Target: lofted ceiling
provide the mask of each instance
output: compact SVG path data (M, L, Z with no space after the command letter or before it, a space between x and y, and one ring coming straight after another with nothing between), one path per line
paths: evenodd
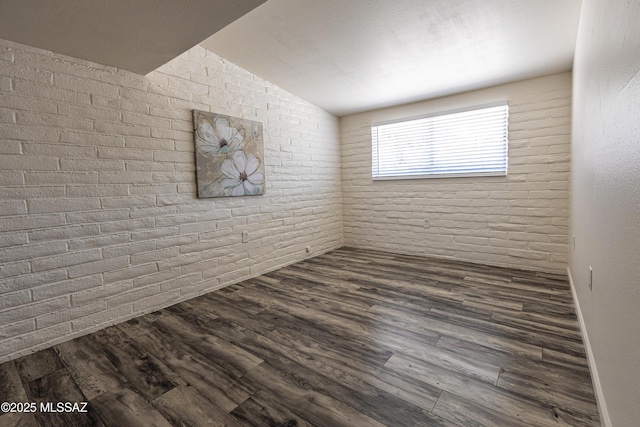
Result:
M186 51L266 0L88 0L0 0L0 38L43 49L143 74L150 72Z
M581 0L205 0L0 0L0 38L140 73L146 74L197 44L306 100L339 116L362 111L442 96L508 82L571 70L581 6Z
M269 0L200 44L206 48L261 77L339 116L351 113L457 93L463 91L571 70L581 7L581 0Z

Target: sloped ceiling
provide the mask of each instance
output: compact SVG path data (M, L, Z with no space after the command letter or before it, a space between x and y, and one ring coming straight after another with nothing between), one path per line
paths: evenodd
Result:
M266 0L44 0L0 0L0 38L139 73L146 74L179 55L262 3Z
M341 115L461 92L468 90L571 70L581 6L581 0L270 0L201 43L206 48L263 78L337 115Z
M581 5L579 0L57 0L0 0L0 38L6 39L139 73L146 74L197 44L312 103L340 116L357 112L431 98L518 80L571 70Z

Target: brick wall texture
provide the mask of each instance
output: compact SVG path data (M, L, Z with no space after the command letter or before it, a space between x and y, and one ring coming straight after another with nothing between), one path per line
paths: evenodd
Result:
M348 116L341 119L341 132L344 238L346 245L394 252L456 259L493 265L561 273L566 273L568 246L571 74L564 73L423 102ZM429 179L372 181L370 123L507 100L510 106L508 175L504 177ZM424 228L424 219L430 219L430 228Z
M337 118L197 46L148 75L144 76L0 40L0 362L61 342L347 244L351 246L563 273L567 263L567 239L571 74L561 74L424 102ZM371 122L503 100L510 103L509 173L508 177L381 181L371 181ZM196 199L192 113L194 108L263 122L265 139L266 195L256 197ZM249 232L249 242L242 243L242 232ZM430 219L430 229L423 228L424 219Z
M265 272L343 245L339 135L339 119L197 46L145 77L140 75L0 40L0 358L1 362ZM204 110L263 122L265 143L266 195L250 197L206 199L196 198L192 109ZM249 242L241 243L244 231L249 232Z

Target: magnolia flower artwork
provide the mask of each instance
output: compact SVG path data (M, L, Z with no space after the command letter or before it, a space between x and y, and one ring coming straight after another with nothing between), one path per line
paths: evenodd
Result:
M204 198L230 196L248 196L264 194L265 188L263 134L262 124L259 122L196 110L194 110L194 133L198 198Z

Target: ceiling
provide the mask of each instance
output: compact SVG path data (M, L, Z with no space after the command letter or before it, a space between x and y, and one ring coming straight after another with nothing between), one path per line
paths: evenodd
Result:
M571 70L581 6L581 0L269 0L200 44L205 48L300 97L339 116L362 111L436 97L489 86Z
M316 105L339 116L394 105L560 72L571 70L581 5L579 0L200 0L0 0L0 38L144 74L148 73L199 43L224 58Z
M0 0L0 38L143 74L150 72L186 51L228 24L267 0L190 0L186 1L162 0Z

